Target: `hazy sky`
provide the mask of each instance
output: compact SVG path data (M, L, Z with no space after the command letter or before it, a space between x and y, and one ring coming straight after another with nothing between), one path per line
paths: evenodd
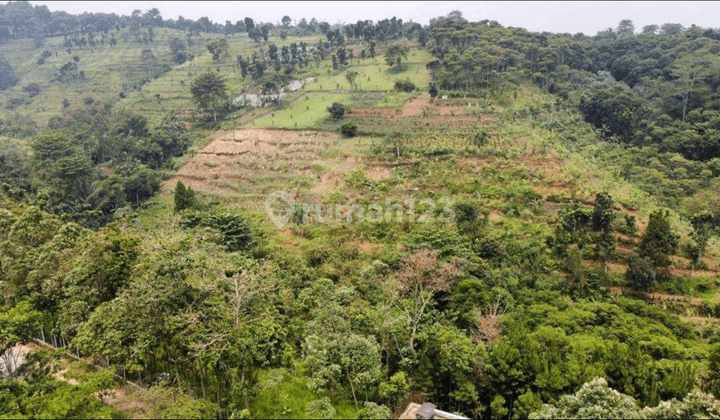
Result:
M379 20L395 16L404 20L427 24L431 18L444 15L453 10L461 10L465 18L471 21L495 20L504 26L522 27L531 31L563 33L594 35L599 31L610 27L615 28L622 19L633 20L637 32L644 26L652 24L679 23L686 27L695 24L704 28L720 28L720 2L497 2L394 2L390 1L376 2L345 1L341 2L235 2L185 1L178 2L148 1L104 2L31 1L31 4L46 4L51 11L63 10L76 15L85 12L130 15L134 9L145 11L157 6L164 19L175 19L179 16L194 20L206 16L215 22L223 23L227 20L234 22L248 16L257 21L277 23L285 14L297 20L304 17L309 21L313 16L320 21L353 23L359 20Z

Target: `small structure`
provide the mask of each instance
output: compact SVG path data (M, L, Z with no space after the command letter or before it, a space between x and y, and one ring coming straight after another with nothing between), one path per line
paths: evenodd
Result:
M436 406L430 403L424 403L417 409L416 416L417 419L433 419L434 417Z
M455 414L436 409L435 405L431 403L426 403L420 404L412 402L407 405L402 413L396 418L401 419L467 419L469 418Z

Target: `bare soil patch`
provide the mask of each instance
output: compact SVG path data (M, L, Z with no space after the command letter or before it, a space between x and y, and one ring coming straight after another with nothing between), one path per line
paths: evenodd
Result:
M380 181L388 179L392 177L392 172L390 168L386 166L382 165L372 166L368 168L365 175L367 179L374 181Z
M423 112L426 108L433 109L437 109L441 108L431 103L431 98L429 94L424 94L420 96L409 100L404 104L402 110L401 115L406 116L422 116Z
M350 173L356 166L359 159L350 157L348 157L340 164L322 175L320 181L312 190L312 192L318 195L324 196L328 195L338 189L342 189L343 185L344 185L345 175Z
M129 394L124 388L115 387L109 395L99 395L97 396L106 404L112 405L116 409L122 413L129 414L143 413L147 411L149 407L145 403L138 401L135 397L130 394L134 391L130 390ZM146 392L143 390L137 390L134 392Z
M480 110L479 106L473 106L478 103L472 100L468 100L469 106L450 105L446 105L439 103L432 103L430 95L426 93L422 95L407 101L402 108L401 115L406 116L441 116L445 117L450 116L462 119L463 118L477 119L477 117L463 112L465 110Z
M394 118L398 115L395 108L383 107L373 107L369 108L352 108L351 113L348 114L349 117L366 118L381 118L390 119Z
M334 134L307 130L302 131L271 129L241 129L220 134L199 151L195 152L183 167L169 180L164 182L162 192L171 194L178 179L195 190L226 196L242 193L245 187L251 187L260 183L272 183L274 178L279 182L290 177L313 179L317 176L310 166L324 162L320 157L338 137Z

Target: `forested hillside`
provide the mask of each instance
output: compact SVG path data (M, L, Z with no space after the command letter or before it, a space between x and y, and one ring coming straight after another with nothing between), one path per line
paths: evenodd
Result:
M629 20L594 36L530 32L491 21L469 22L457 11L422 25L397 18L332 25L312 19L269 24L242 16L227 22L164 20L156 8L126 16L87 14L75 16L22 2L0 5L0 226L0 418L399 418L410 402L433 402L439 409L473 418L688 418L720 416L720 228L719 30L660 23L637 30Z

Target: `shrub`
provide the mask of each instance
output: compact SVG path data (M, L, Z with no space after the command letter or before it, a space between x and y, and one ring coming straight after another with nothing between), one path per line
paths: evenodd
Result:
M359 418L364 419L378 419L391 418L392 414L389 408L383 405L379 405L375 403L371 402L365 402L363 409L360 410L359 414Z
M336 412L335 408L332 405L328 397L323 397L323 398L315 400L308 402L306 408L306 412L310 418L327 419L331 419L335 416Z
M340 103L336 102L334 102L328 109L328 111L331 115L333 119L338 120L342 119L345 113L346 109L344 105Z
M479 127L473 135L473 142L477 147L483 146L486 144L488 137L489 139L489 134L488 130L484 127Z
M227 213L206 215L196 213L192 213L185 216L180 225L185 228L193 228L198 226L216 229L220 233L219 244L225 246L228 252L247 251L253 248L256 244L256 240L249 222L239 215Z
M344 136L352 138L356 135L358 130L358 126L354 123L350 122L345 122L341 127L341 132Z
M403 92L411 92L415 90L416 86L408 79L404 79L406 80L397 80L395 81L395 85L394 87L396 91Z
M194 190L190 187L191 188L187 188L181 181L177 181L174 197L174 201L175 207L174 209L176 213L183 210L191 208L196 202Z

